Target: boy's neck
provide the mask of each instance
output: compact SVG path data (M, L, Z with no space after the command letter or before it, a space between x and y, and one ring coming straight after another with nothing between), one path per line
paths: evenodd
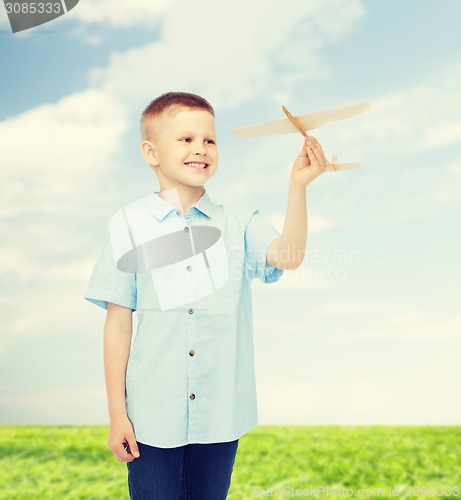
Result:
M172 205L183 210L186 214L190 207L194 205L201 197L204 194L205 190L204 186L194 187L187 186L181 187L167 188L163 188L160 185L160 191L159 196L166 201Z

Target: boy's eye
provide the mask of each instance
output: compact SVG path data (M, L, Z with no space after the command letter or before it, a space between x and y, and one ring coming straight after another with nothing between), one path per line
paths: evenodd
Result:
M180 139L181 142L191 142L192 139L189 137L185 137ZM207 139L203 142L210 144L215 144L215 141L211 139Z

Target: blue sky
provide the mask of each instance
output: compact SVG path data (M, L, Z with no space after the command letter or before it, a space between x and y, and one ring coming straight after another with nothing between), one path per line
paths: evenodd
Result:
M111 214L123 205L157 190L156 180L139 153L138 115L151 99L170 89L197 92L210 100L216 109L221 166L207 188L213 200L256 207L281 231L290 169L303 141L298 134L237 140L230 134L231 128L282 118L282 103L295 115L365 101L374 104L371 112L314 131L329 158L335 153L341 161L360 161L362 169L323 175L308 187L309 251L302 267L270 286L254 283L254 323L260 423L318 424L460 424L461 408L459 280L461 148L461 48L459 29L461 6L456 0L442 2L368 2L353 0L270 2L240 0L224 5L213 2L99 0L97 4L82 0L74 10L51 23L20 34L11 34L4 9L0 7L1 78L0 83L0 147L2 198L2 336L0 341L1 423L93 424L107 422L102 356L103 311L82 300L82 296Z

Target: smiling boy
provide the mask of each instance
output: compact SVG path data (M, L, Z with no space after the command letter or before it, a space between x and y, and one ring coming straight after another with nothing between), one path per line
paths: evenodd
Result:
M108 445L119 462L127 462L129 492L132 499L225 499L229 489L239 438L258 424L251 310L251 280L257 278L266 283L276 282L285 270L297 268L303 261L307 235L306 186L326 169L326 160L320 145L313 137L307 137L290 173L288 204L284 226L281 234L253 208L223 206L211 200L203 185L218 171L218 156L214 111L209 102L197 95L183 92L169 92L152 101L141 116L142 154L157 176L161 191L126 206L111 218L106 243L93 271L85 298L107 310L104 332L104 361L110 423ZM132 314L135 310L138 317L138 329L132 346Z

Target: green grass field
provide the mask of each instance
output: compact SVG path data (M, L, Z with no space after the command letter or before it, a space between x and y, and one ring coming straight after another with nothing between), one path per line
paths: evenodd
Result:
M414 427L366 426L259 426L240 439L229 495L229 499L330 497L334 498L367 497L392 498L461 498L461 427L443 426ZM1 456L0 479L0 498L9 500L24 499L51 499L55 500L80 499L128 499L126 464L118 462L107 447L108 428L95 426L43 426L25 427L4 426L0 428Z

